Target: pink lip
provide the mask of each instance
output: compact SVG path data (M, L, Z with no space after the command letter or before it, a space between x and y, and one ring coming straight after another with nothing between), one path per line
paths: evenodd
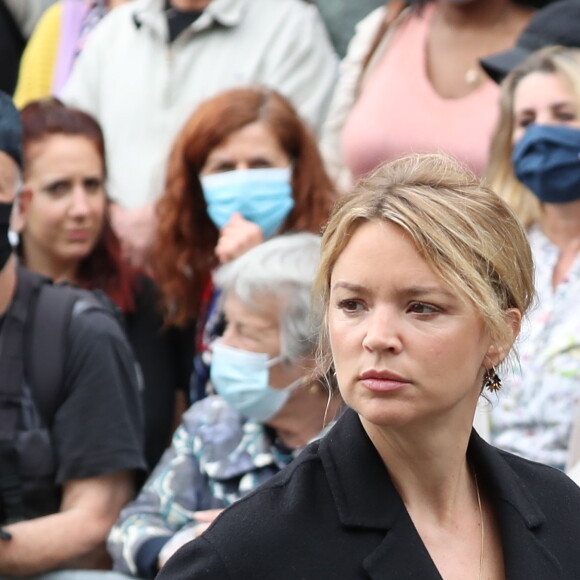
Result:
M371 369L359 375L358 380L368 389L375 392L391 392L401 389L410 384L410 381L395 373L385 370L379 370Z
M89 231L87 230L72 230L67 233L67 235L68 239L72 241L86 241L89 237Z

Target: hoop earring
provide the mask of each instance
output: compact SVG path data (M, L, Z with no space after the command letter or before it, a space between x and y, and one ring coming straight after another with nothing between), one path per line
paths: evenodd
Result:
M496 372L494 367L485 370L483 381L483 389L487 389L491 392L496 392L500 390L502 386L501 380Z

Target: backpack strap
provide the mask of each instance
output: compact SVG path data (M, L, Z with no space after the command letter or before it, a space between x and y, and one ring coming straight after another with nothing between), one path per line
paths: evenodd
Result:
M42 286L30 318L29 328L27 332L28 336L26 374L38 410L46 425L52 426L54 416L64 397L64 370L68 347L68 330L74 306L78 299L77 293L73 291L67 291L48 282Z
M24 369L23 355L28 314L29 309L36 299L39 289L44 283L44 279L31 273L21 276L20 269L17 274L16 291L5 317L0 335L0 376L2 380L0 394L0 505L3 522L13 522L22 519L24 512L18 455L15 444L18 425L21 413L23 395Z
M96 309L115 317L114 306L107 296L97 290L89 291L65 284L46 283L41 287L27 335L29 338L27 368L26 375L38 410L43 420L48 427L52 426L56 412L66 397L65 365L69 349L69 329L72 318L85 311Z
M24 375L24 365L23 354L28 314L30 309L36 300L38 292L44 281L43 277L18 269L15 294L7 311L0 335L0 375L2 379L2 387L0 391L0 439L11 439L15 433L20 413Z

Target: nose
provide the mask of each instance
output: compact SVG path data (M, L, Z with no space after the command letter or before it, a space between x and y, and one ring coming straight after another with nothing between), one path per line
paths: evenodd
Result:
M557 125L561 124L559 120L555 117L554 113L548 110L537 111L536 117L533 124L540 125Z
M69 212L72 217L81 218L87 215L89 211L89 206L87 193L83 187L77 184L72 192L71 201Z
M363 339L363 348L369 352L377 353L386 352L397 354L402 351L403 345L401 330L401 320L394 307L377 307L370 311L367 318L367 323L365 335Z

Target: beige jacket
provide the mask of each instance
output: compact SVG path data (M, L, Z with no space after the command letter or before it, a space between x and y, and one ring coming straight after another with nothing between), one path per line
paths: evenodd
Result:
M62 95L63 100L90 113L100 121L105 133L109 174L109 192L116 201L131 209L141 207L155 200L163 189L165 166L175 136L199 103L225 89L252 84L262 84L276 89L289 98L307 121L316 128L322 124L337 76L337 59L316 8L300 0L213 0L198 19L172 43L168 44L168 33L163 0L136 0L116 8L96 27L79 57Z

